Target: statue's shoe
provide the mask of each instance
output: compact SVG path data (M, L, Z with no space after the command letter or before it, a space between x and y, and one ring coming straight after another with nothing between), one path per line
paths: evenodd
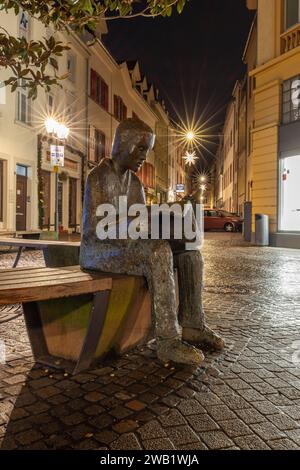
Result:
M225 347L225 343L224 339L208 327L206 325L203 329L189 328L183 328L182 333L182 339L187 342L196 346L200 345L205 346L217 350L221 350Z
M157 341L157 356L162 362L166 362L171 361L178 364L197 365L195 366L201 365L205 358L202 351L191 345L183 342L179 339L175 339L169 340L166 339Z

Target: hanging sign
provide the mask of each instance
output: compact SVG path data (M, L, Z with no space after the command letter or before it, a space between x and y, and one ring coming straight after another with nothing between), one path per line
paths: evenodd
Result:
M185 191L185 185L183 184L177 184L176 187L176 192L179 193L184 193Z
M64 167L64 146L58 145L51 145L50 148L51 164L54 168L56 166L63 167Z

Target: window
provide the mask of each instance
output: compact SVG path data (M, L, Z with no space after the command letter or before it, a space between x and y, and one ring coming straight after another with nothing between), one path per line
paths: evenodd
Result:
M5 104L6 104L6 88L3 81L0 80L0 105Z
M0 160L0 222L3 222L3 199L4 195L3 186L3 173L4 171L3 166L3 162L4 161Z
M300 22L300 0L286 0L285 3L285 26L286 30L290 28L296 24Z
M89 147L89 161L97 163L99 163L103 157L104 159L106 155L105 150L106 152L106 138L105 134L98 129L97 130L94 126L90 126Z
M30 121L30 102L27 96L27 89L25 85L25 81L23 80L22 79L17 90L17 114L16 119L21 122L25 123L29 123Z
M28 42L29 39L29 26L30 28L29 16L27 12L23 11L22 10L19 14L18 19L19 17L19 37L22 38L24 37Z
M92 99L93 99L106 110L108 111L108 86L98 73L91 69L90 84L90 95Z
M300 120L300 75L288 80L283 83L283 93L282 114L282 120L283 124L286 124Z
M95 152L96 162L99 163L103 157L104 159L105 157L105 145L106 141L105 134L99 130L97 128L95 131Z
M117 120L121 121L127 118L127 108L124 103L121 97L114 95L114 116Z
M53 115L54 107L54 98L52 94L47 94L47 113L50 117L51 116Z
M69 80L73 82L74 83L76 79L76 57L73 53L69 52L67 54L67 70L69 75L68 76Z
M26 166L17 164L16 167L16 173L17 175L27 177L27 168Z
M50 212L51 190L51 174L49 171L41 170L41 176L43 187L43 227L49 229L50 227Z

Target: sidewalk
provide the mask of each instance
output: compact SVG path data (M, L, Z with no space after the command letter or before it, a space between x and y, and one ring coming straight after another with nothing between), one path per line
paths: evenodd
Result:
M300 449L300 352L296 341L300 341L300 250L260 248L240 244L234 234L219 234L215 237L211 234L207 236L203 250L206 266L205 306L208 324L225 336L227 347L223 354L209 354L201 369L163 365L156 360L154 350L144 348L118 359L108 359L103 365L74 377L34 365L21 312L17 306L0 312L0 338L6 345L7 362L0 366L0 440L3 449L164 449ZM20 265L43 265L42 254L35 252L25 252ZM13 254L0 255L1 267L10 266ZM224 236L232 237L230 244Z

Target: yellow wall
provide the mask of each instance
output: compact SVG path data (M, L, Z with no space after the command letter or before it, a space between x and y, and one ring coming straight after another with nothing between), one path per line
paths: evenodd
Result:
M251 74L256 77L256 86L254 108L254 113L255 125L253 133L253 217L255 213L263 213L269 215L270 219L270 232L277 232L278 196L278 131L281 121L282 82L300 73L300 46L287 53L278 56L262 66L254 70Z

